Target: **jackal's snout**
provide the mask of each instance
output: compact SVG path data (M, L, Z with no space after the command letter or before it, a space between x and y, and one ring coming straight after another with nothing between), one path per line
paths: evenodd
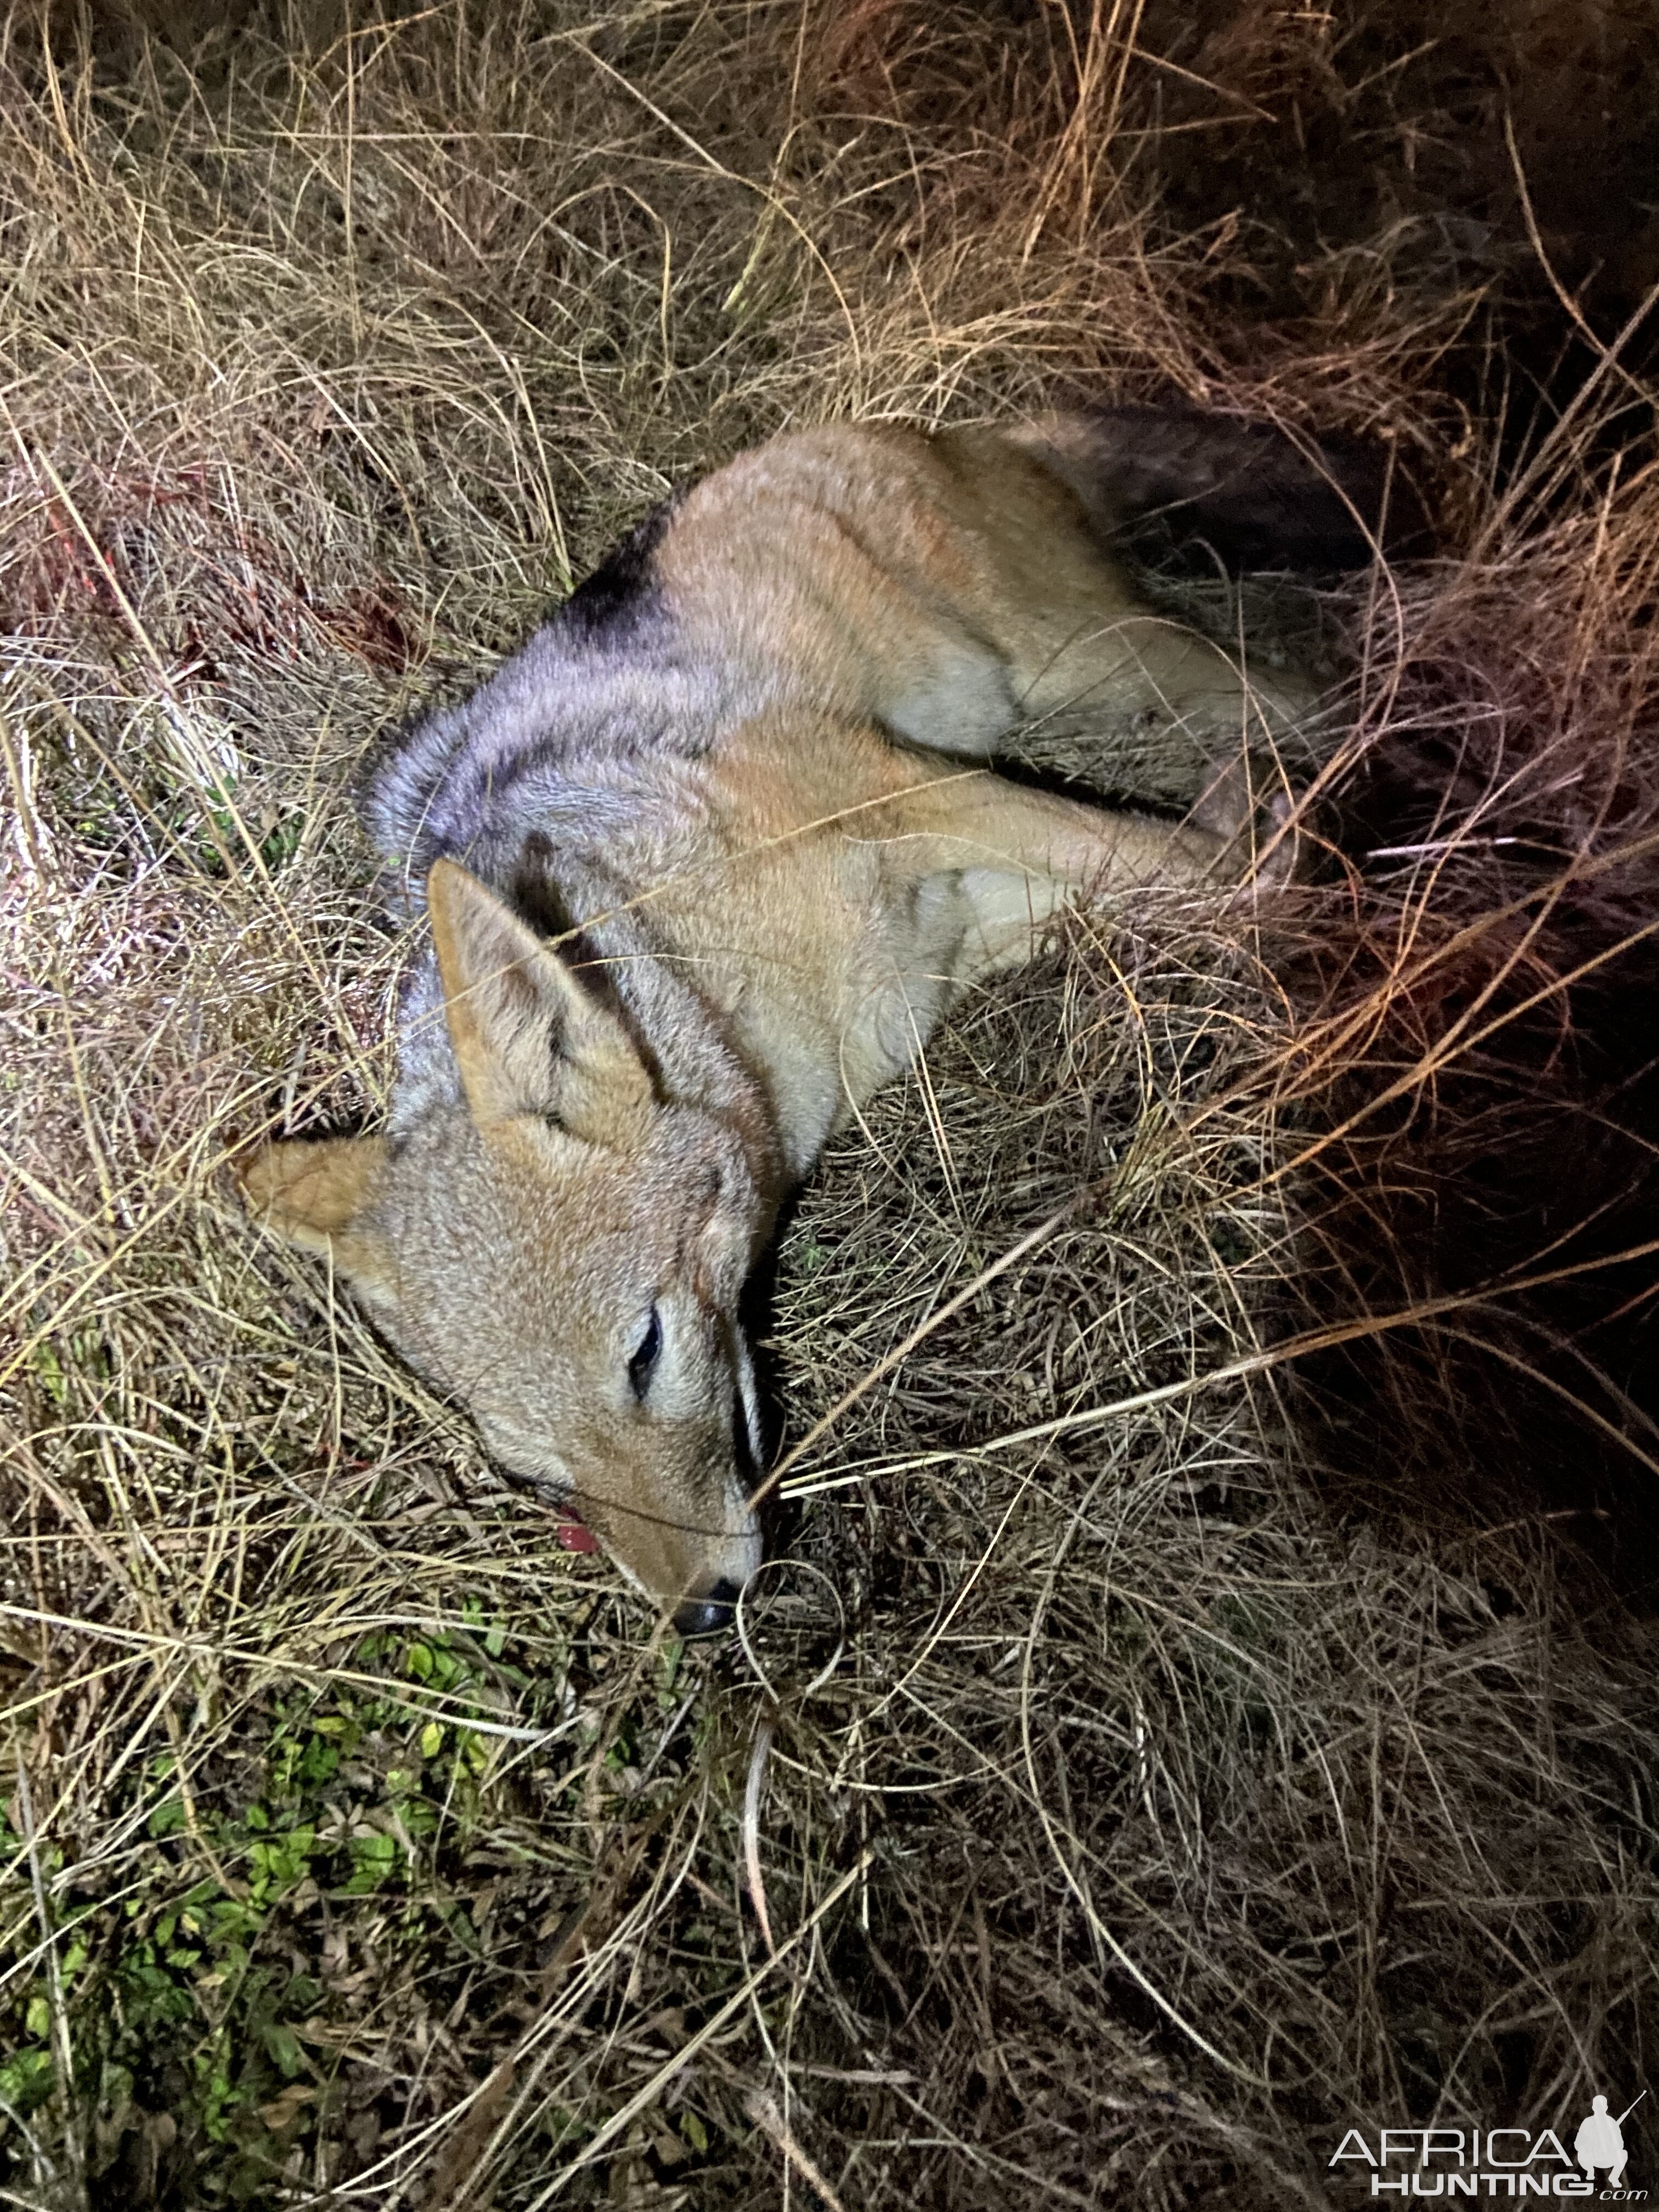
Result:
M742 1595L739 1587L729 1578L721 1577L705 1595L687 1597L674 1612L674 1627L680 1636L686 1638L724 1633L734 1624L736 1607Z

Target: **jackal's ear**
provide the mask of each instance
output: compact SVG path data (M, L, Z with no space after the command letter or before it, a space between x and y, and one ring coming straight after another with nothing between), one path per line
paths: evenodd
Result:
M330 1254L338 1272L370 1297L390 1296L391 1260L382 1237L362 1224L363 1212L388 1153L382 1138L270 1141L238 1164L236 1170L251 1211L277 1235L304 1249Z
M428 875L427 902L446 1000L449 1031L471 1114L480 1127L527 1113L549 1116L575 1135L604 1144L627 1140L653 1104L651 1079L621 1022L582 984L566 961L481 882L455 863L440 860Z

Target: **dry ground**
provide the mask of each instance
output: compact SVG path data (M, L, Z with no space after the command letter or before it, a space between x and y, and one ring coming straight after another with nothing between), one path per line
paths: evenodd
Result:
M1615 266L1586 195L1520 186L1551 148L1547 69L1594 94L1607 190L1642 167L1654 64L1613 9L1538 9L1421 50L1412 10L685 4L438 3L407 13L15 10L0 27L0 592L5 608L0 1436L8 1522L0 1594L0 2202L29 2207L1039 2206L1259 2207L1345 2202L1327 2163L1349 2124L1574 2125L1596 2087L1625 2106L1649 2077L1656 2025L1650 1372L1658 498L1639 325L1607 349L1651 282L1633 217ZM784 424L836 415L985 417L1076 391L1187 400L1388 438L1441 514L1442 557L1319 596L1247 595L1347 673L1348 726L1322 777L1324 869L1260 937L1168 911L1081 919L1042 966L975 1006L825 1166L788 1227L766 1322L791 1459L787 1552L740 1647L680 1650L499 1476L307 1263L252 1234L224 1166L237 1142L374 1115L404 944L379 917L349 781L387 724L508 647L667 484ZM1160 587L1226 627L1229 594L1170 576Z

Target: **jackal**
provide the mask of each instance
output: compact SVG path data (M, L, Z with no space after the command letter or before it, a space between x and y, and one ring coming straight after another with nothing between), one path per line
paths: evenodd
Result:
M331 1257L379 1327L420 1372L465 1402L498 1462L580 1510L629 1577L693 1633L721 1626L759 1559L760 1411L738 1298L787 1197L850 1112L914 1061L947 1006L981 978L1019 961L1073 894L1227 884L1253 870L1250 757L1267 758L1314 706L1313 687L1296 675L1245 672L1224 649L1153 611L1115 550L1131 517L1160 508L1237 548L1276 534L1292 562L1364 560L1372 484L1251 425L1123 410L1000 431L836 426L786 435L743 455L653 513L520 651L460 705L435 711L394 743L367 786L366 822L431 932L404 991L398 1077L385 1134L265 1145L243 1171L252 1205L280 1234ZM1109 747L1110 783L1186 818L1113 810L1030 787L990 769L1000 740L1034 721L1062 721Z

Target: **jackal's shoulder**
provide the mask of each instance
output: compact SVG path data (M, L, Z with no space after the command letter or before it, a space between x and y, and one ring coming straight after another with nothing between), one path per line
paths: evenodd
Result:
M706 748L727 708L720 668L705 655L690 653L658 574L658 556L681 501L678 494L652 510L518 651L460 702L436 708L389 736L372 757L361 787L360 811L375 845L406 878L419 879L440 856L477 854L482 845L507 843L570 810L599 830L614 819L629 787L629 769L641 774L653 752L687 757Z

